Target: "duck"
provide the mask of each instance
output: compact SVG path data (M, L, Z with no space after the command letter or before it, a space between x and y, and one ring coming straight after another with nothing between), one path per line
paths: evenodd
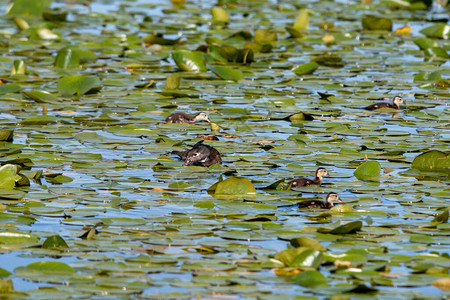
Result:
M395 96L393 99L392 103L385 102L377 103L365 107L366 110L375 110L383 108L389 108L398 109L400 108L400 104L405 103L406 103L403 98L399 96Z
M334 202L343 202L340 198L337 193L331 192L326 196L326 198L325 202L318 200L308 200L297 203L299 209L300 208L312 208L329 209L333 207L334 206Z
M216 149L211 146L203 144L203 140L196 143L190 150L184 151L173 151L172 154L178 155L184 162L183 166L199 166L208 167L214 164L222 164L222 160L220 154Z
M199 121L204 121L211 122L207 114L203 112L201 112L195 115L190 115L183 112L175 112L167 117L165 121L167 123L186 123L190 124L195 123Z
M328 176L328 172L325 168L321 167L320 167L316 170L315 174L315 178L314 179L310 179L303 177L298 178L291 181L287 184L290 184L292 188L303 187L311 185L315 185L319 186L322 184L324 176Z

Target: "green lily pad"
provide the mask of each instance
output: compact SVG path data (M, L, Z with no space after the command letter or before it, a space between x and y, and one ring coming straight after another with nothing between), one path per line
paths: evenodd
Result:
M70 275L74 273L74 270L70 266L66 264L61 262L49 261L39 261L27 265L23 267L18 267L14 270L15 274L19 276L24 273L32 273L37 274L35 273L58 275Z
M327 279L326 278L321 272L313 270L307 270L309 271L304 271L291 277L291 280L305 287L314 287L319 285L323 285L327 283Z
M9 16L24 15L30 16L41 17L43 11L49 7L52 1L53 0L41 0L37 1L33 0L13 0L7 8L5 14Z
M203 53L197 51L179 50L172 53L172 57L175 62L179 68L183 71L192 72L203 72L207 71L204 58Z
M3 128L4 129L0 129L0 141L12 142L13 141L14 131L15 130L11 129Z
M293 28L300 31L303 30L307 30L309 25L309 18L307 9L301 9L294 23Z
M392 31L392 20L388 18L376 17L378 16L370 15L365 15L362 19L362 24L363 30L373 30L388 31Z
M231 80L237 82L242 79L244 78L244 76L241 71L227 67L221 66L214 66L210 65L209 68L212 72L221 78L225 80Z
M437 23L433 25L425 28L420 31L420 32L428 37L444 39L449 39L450 35L450 25L449 25L445 23Z
M316 70L317 70L319 66L317 63L313 62L309 62L301 65L295 66L292 70L295 74L300 76L304 75L311 74Z
M79 58L77 53L70 48L66 47L58 51L55 61L54 65L58 68L65 69L72 69L79 68L80 64L80 58Z
M323 252L312 249L307 249L296 256L292 262L289 266L303 268L310 268L317 269L320 265L322 261L323 257Z
M343 225L341 225L333 229L325 228L320 228L319 227L318 232L322 233L337 234L335 235L342 234L349 234L354 233L361 230L362 226L362 222L360 221L354 221Z
M15 185L15 179L17 172L17 165L7 164L0 167L0 189L14 189Z
M0 268L0 278L8 277L8 276L12 275L12 273L2 268ZM1 291L1 287L0 289Z
M13 93L18 92L23 88L18 84L0 84L0 94Z
M229 23L230 19L230 18L227 12L224 8L217 6L215 6L211 8L211 12L214 24L215 23Z
M444 152L436 150L432 150L423 153L415 157L413 161L411 166L412 168L424 171L446 171L450 170L450 155L448 152Z
M36 117L32 117L25 119L20 122L21 125L45 125L55 123L57 122L57 118L50 116L40 116Z
M318 241L314 239L307 237L298 237L300 238L295 238L290 240L291 245L295 247L306 247L319 251L326 252L326 248Z
M23 89L22 93L30 99L34 100L38 103L55 103L59 101L58 97L46 91L33 90L29 91L24 91Z
M71 75L73 76L68 76L61 78L58 82L58 91L64 96L71 96L75 94L79 96L83 95L87 93L91 93L99 91L101 89L100 80L97 76Z
M252 195L256 194L256 190L254 186L251 181L246 178L242 177L230 177L223 181L218 182L209 188L208 190L214 191L214 195Z
M44 242L42 246L42 248L51 249L61 249L68 248L68 246L64 239L58 235L52 235L54 236L49 236Z
M380 181L381 166L379 162L375 161L368 161L363 163L362 163L353 173L355 177L361 180L376 181Z

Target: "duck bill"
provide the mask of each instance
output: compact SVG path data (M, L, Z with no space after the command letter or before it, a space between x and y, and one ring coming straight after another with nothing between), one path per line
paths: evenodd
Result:
M336 202L342 202L342 200L339 196L336 200Z

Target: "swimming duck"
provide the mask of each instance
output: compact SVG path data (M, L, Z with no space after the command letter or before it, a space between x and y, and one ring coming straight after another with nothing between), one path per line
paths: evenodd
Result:
M331 192L327 195L325 202L318 200L310 200L302 201L297 204L299 208L314 208L329 209L333 207L333 202L342 202L337 193Z
M389 108L398 109L400 108L400 104L405 102L404 101L403 98L399 96L395 96L393 99L392 103L384 102L373 104L366 107L364 108L367 110L375 110L383 108Z
M291 181L287 184L290 184L292 188L309 186L310 185L321 185L323 181L323 176L328 176L328 173L326 169L322 167L320 167L316 170L315 174L315 178L314 179L310 179L303 177L298 178Z
M200 121L204 121L211 122L209 119L208 115L205 113L201 112L194 116L192 115L187 114L183 112L177 112L168 116L165 121L167 123L187 123L191 124Z
M220 154L216 149L208 145L203 144L203 140L196 143L190 150L184 151L173 151L172 154L178 155L184 162L183 166L201 166L208 167L216 163L221 164L222 162Z

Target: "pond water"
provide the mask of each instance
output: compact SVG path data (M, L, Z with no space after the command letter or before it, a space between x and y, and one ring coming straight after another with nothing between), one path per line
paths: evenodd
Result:
M431 9L412 10L376 1L369 5L356 1L232 1L222 4L230 17L230 24L212 23L211 10L217 1L187 1L183 7L168 1L91 1L89 7L75 3L53 1L51 9L69 12L63 22L23 17L31 27L21 31L10 17L0 19L0 72L5 84L0 85L0 127L14 129L14 141L0 143L1 162L28 157L32 162L20 172L31 177L36 169L45 172L41 180L15 189L25 192L20 196L1 190L0 198L0 291L9 297L62 298L74 297L211 298L281 298L306 297L322 299L335 297L397 299L441 299L449 297L450 242L448 220L450 169L429 173L410 168L416 156L430 150L449 151L449 66L448 58L427 59L415 42L423 29L448 18L448 9L434 5ZM171 151L188 149L204 135L215 135L219 140L203 142L219 149L224 166L185 167ZM224 198L206 191L213 183L232 176L249 178L258 194ZM67 97L60 87L61 79L74 75L98 76L102 85L99 92ZM206 72L182 72L171 55L180 49L194 50L209 43L209 54L204 53ZM241 50L247 42L272 46L268 52L255 52L252 63L227 62L212 46L231 46ZM319 187L266 189L273 183L302 176L312 177L318 166L326 167L330 174ZM370 14L392 18L394 31L408 23L412 33L404 35L386 31L362 31L361 19ZM164 119L173 111L206 112L221 131L213 131L209 123L165 124ZM293 239L308 238L324 246L305 260L309 265L292 265ZM290 205L302 200L324 200L328 192L336 192L344 202L330 211L300 210ZM70 45L83 50L78 67L64 69L53 66L59 50ZM366 161L377 161L382 167L379 181L364 181L353 176L356 168ZM302 8L308 8L309 26L300 38L291 38L288 31ZM399 110L367 111L362 108L378 101L388 101L400 94L407 102ZM143 37L160 32L168 40L181 37L181 42L161 46L144 44ZM212 70L217 65L241 71L243 79L227 80ZM292 67L323 58L312 74L297 75ZM326 230L362 221L362 227L357 232L332 234ZM48 91L55 100L30 99L23 91ZM67 247L43 247L45 241L56 234L65 240ZM269 28L278 38L256 42L255 31ZM26 74L11 75L12 64L19 58L26 63ZM175 89L165 89L168 75L179 75L181 84ZM43 26L53 31L59 38L44 39L35 29ZM438 79L416 80L418 72L440 72ZM300 111L315 119L294 121L288 117ZM433 37L434 42L448 53L449 40ZM229 36L244 29L253 36L248 40ZM325 43L322 38L332 35L335 42ZM330 94L324 100L318 93ZM143 89L142 83L154 83ZM45 117L55 118L43 123Z

